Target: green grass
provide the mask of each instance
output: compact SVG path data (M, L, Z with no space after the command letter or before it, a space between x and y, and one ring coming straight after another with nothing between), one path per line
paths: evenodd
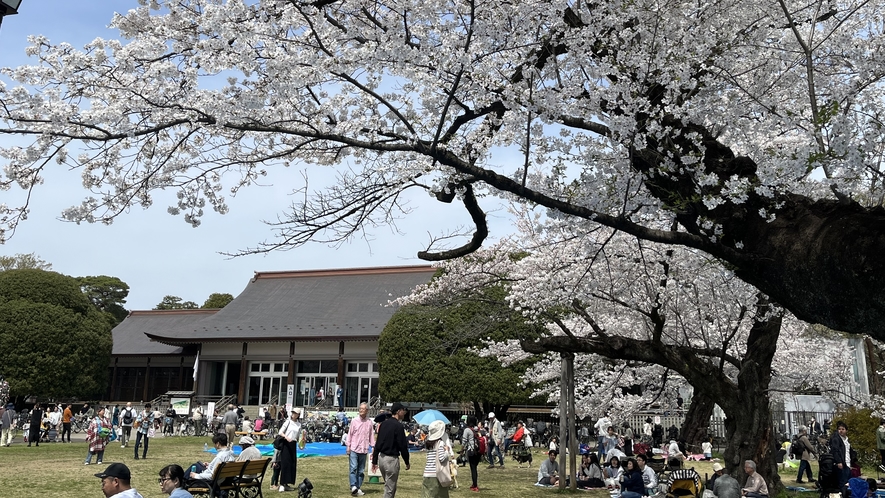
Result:
M207 438L175 438L151 439L147 460L134 460L132 445L124 449L112 443L105 453L103 466L83 466L87 445L81 441L68 444L46 443L30 448L19 442L10 447L0 447L0 496L39 496L43 498L102 497L98 478L92 476L113 462L122 462L131 468L133 486L146 498L164 498L156 482L159 470L167 464L176 463L185 467L198 460L208 460L202 450ZM547 497L558 494L556 489L539 488L533 485L536 480L538 467L544 456L536 449L533 466L529 468L518 468L515 461L507 461L504 469L487 469L480 465L478 481L480 493L471 493L469 467L459 467L458 482L461 488L451 490L450 496L524 497L528 498ZM314 496L318 498L349 498L348 463L346 456L302 458L298 463L298 479L309 478L314 485ZM411 453L411 471L401 470L397 495L406 498L420 497L425 459L425 453ZM382 497L384 485L367 483L363 487L367 497ZM264 486L265 495L295 497L297 493L282 494L270 487L269 475ZM608 492L598 491L580 493L589 498L608 498Z
M123 449L112 443L104 455L104 466L83 466L87 445L81 441L68 444L42 444L39 448L17 443L8 448L0 446L0 496L38 496L44 498L101 497L99 480L92 475L113 462L122 462L130 467L133 476L132 485L146 498L164 498L156 482L158 471L167 464L176 463L185 467L198 460L208 460L201 449L208 438L175 438L152 439L147 460L134 460L132 446ZM537 447L534 453L534 462L531 468L519 468L514 461L507 461L504 469L488 469L480 465L478 481L480 493L470 492L469 467L459 467L458 482L461 488L451 490L450 495L468 497L474 496L536 498L560 495L557 489L540 488L533 485L536 479L538 467L545 457ZM314 496L318 498L349 498L348 465L346 457L300 458L298 466L298 479L309 478L315 486ZM411 453L411 471L401 471L397 495L404 498L420 497L425 453ZM363 487L367 496L380 498L383 494L383 485L367 483ZM703 477L712 474L712 462L689 462ZM780 472L783 485L795 486L796 469L787 469ZM605 490L594 490L588 492L582 491L577 494L591 498L609 498ZM283 496L294 497L297 493L281 494L270 487L268 477L263 491L269 496ZM817 462L812 462L813 472L817 473ZM863 469L874 474L875 469Z

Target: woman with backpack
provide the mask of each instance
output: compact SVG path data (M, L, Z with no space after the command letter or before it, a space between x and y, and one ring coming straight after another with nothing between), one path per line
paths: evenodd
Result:
M478 429L478 422L476 416L472 415L467 417L467 424L462 435L462 451L466 454L471 474L472 484L470 489L475 492L479 491L477 482L478 474L478 466L482 456L479 446L479 441L477 433Z

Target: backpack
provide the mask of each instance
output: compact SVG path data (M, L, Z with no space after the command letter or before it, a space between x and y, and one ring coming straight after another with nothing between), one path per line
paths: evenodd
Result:
M123 412L122 422L127 425L131 425L133 421L133 417L132 410L130 409L124 409Z
M481 435L477 437L478 445L478 450L480 454L486 454L487 450L487 437L485 436L481 436Z
M822 492L829 493L835 493L840 491L839 486L838 479L835 472L835 465L833 456L829 453L823 453L818 460L819 465L818 478L818 482Z
M801 459L804 449L804 445L798 438L791 443L789 450L789 453L793 455L795 459Z

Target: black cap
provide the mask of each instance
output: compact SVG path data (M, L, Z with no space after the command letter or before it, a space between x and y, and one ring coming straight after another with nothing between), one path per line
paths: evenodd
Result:
M130 469L126 465L122 463L114 463L107 467L107 468L104 472L100 473L94 474L95 476L100 478L113 477L128 481L131 477Z
M402 403L396 402L392 404L391 412L392 414L396 414L399 410L406 410L406 408Z

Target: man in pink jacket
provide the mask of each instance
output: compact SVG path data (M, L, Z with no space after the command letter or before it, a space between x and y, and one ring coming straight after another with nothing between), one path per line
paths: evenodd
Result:
M368 407L366 403L361 403L358 410L359 416L351 421L347 439L346 452L349 457L349 477L352 496L363 496L364 492L360 489L363 483L369 448L374 445L374 438L373 421L367 417Z

